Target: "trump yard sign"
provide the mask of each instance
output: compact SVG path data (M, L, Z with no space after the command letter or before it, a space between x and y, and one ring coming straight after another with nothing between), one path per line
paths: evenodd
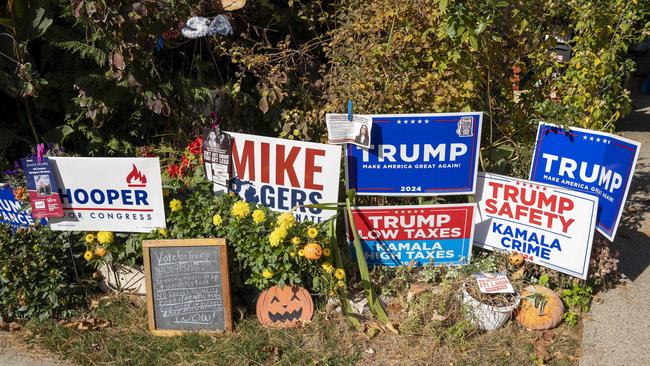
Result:
M494 174L479 172L476 196L479 210L473 243L485 249L521 252L526 260L586 280L597 213L598 197L562 188Z

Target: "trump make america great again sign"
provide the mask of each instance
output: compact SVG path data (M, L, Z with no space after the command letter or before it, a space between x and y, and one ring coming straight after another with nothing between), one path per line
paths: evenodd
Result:
M373 123L371 142L369 149L350 144L346 146L346 170L348 189L356 189L357 195L422 196L463 194L474 194L482 118L480 111L469 113L371 115Z
M149 232L157 228L165 228L165 215L160 174L159 158L96 158L74 157L50 157L57 181L64 212L64 218L50 218L51 230L66 231L105 231L128 232Z
M640 149L640 143L618 136L607 133L576 128L566 131L553 125L539 124L530 177L531 180L568 188L598 196L599 202L597 228L604 236L613 241L624 207Z
M586 280L597 213L598 197L562 188L494 174L479 172L476 197L479 209L475 231L474 244L486 249L521 252L526 260Z
M409 265L421 266L432 263L436 265L456 265L469 263L474 225L472 220L476 204L451 204L445 205L367 207L352 207L352 218L347 216L348 223L352 219L361 242L364 255L369 265L384 265L388 266ZM353 237L352 232L348 231L348 238L352 243ZM351 224L347 227L351 231Z
M257 203L276 211L288 211L294 207L299 206L293 213L299 221L308 220L318 223L335 215L336 211L303 206L313 204L338 202L341 148L337 146L235 133L227 133L233 137L232 146L232 157L234 174L231 185L232 190L248 202Z

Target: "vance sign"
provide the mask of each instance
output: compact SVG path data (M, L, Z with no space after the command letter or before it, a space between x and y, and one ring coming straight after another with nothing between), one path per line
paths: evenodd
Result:
M421 196L473 194L475 187L482 117L480 112L463 113L372 115L371 143L368 149L350 144L346 145L346 169L348 189L356 189L357 195Z
M607 133L576 128L566 131L553 125L539 124L530 176L530 180L568 188L594 195L599 198L599 204L597 220L597 229L605 236L613 242L624 207L640 148L640 143L622 137Z
M472 219L476 204L450 204L448 205L399 206L375 207L352 207L352 218L348 217L348 229L351 230L350 220L353 220L357 232L360 238L366 260L369 265L384 265L392 267L403 265L422 266L431 263L438 265L452 265L469 264L474 226ZM352 243L353 235L349 230L347 239Z
M598 197L561 188L494 174L479 172L476 198L478 202L479 212L476 222L475 244L485 249L521 252L526 260L586 280L595 226L598 203Z
M129 232L149 232L157 228L165 228L165 215L160 174L159 158L98 158L76 157L50 157L56 177L64 212L64 218L50 218L51 230L66 231L106 231Z
M299 206L293 213L299 221L308 220L318 223L335 215L336 211L302 207L305 205L338 202L341 148L336 146L228 132L232 137L232 156L234 175L232 179L232 191L248 202L257 203L276 211L288 211L294 207Z

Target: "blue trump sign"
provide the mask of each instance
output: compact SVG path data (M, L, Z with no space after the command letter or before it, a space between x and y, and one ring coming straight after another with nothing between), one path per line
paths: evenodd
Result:
M346 145L346 172L348 189L355 189L358 195L411 196L424 196L466 194L473 194L475 190L478 157L482 119L482 112L462 113L378 115L372 115L371 145L368 149L350 144Z
M640 143L608 133L575 128L564 130L554 125L541 123L538 128L536 143L531 169L530 180L568 188L598 196L597 229L610 240L614 239L623 210L639 152Z

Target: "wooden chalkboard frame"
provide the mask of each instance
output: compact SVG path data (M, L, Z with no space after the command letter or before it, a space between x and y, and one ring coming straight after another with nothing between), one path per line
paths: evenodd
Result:
M217 333L219 334L224 332L224 330L186 330L156 329L155 312L153 293L153 286L151 275L150 248L167 247L180 247L211 246L220 247L220 257L224 312L224 316L225 332L232 332L232 315L228 263L226 241L222 238L202 238L200 239L176 239L154 240L143 240L143 257L145 273L146 296L149 330L152 334L160 336L174 336L192 332L213 334Z

